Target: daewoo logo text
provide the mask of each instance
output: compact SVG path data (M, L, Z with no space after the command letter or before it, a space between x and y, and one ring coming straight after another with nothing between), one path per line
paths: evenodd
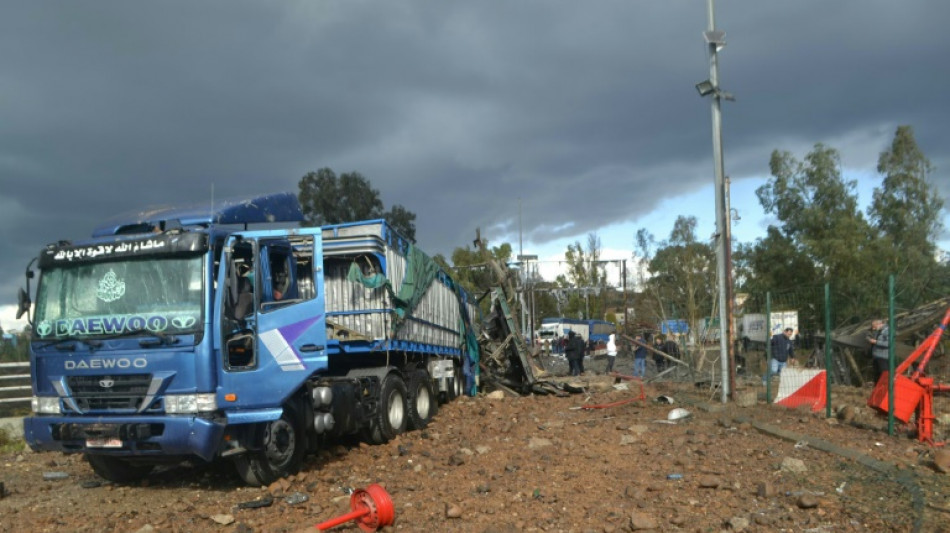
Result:
M147 360L141 357L132 359L128 358L96 358L87 360L73 361L67 361L63 364L66 370L85 369L110 369L114 368L121 369L125 369L134 368L139 369L146 368L147 364Z

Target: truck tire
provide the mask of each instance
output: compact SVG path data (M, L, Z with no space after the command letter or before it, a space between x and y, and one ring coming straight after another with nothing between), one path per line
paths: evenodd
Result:
M449 403L456 399L460 394L462 390L458 367L455 367L453 377L445 378L446 382L446 391L441 393L442 403Z
M384 378L381 388L379 407L364 435L367 441L373 444L384 444L406 430L408 421L406 404L407 392L406 384L398 374L392 372Z
M429 373L425 370L416 370L410 375L408 385L409 400L408 405L408 429L421 429L427 426L438 410L438 402Z
M105 455L86 454L85 458L96 474L105 479L117 483L128 483L138 481L147 476L153 469L155 465L142 464L134 463L128 460L117 457Z
M465 387L466 379L463 373L462 369L460 365L455 365L454 393L454 399L465 395Z
M465 378L462 372L460 365L456 364L454 366L453 377L448 379L448 389L445 394L446 402L452 401L464 394L464 386Z
M235 458L235 465L239 474L246 483L253 486L261 486L268 485L281 478L298 472L306 449L306 440L303 425L296 410L288 406L284 406L284 411L279 419L257 425L252 431L252 440L254 449Z

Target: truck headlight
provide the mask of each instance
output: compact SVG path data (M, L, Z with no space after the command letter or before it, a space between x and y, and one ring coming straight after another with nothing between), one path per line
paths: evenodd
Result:
M217 410L217 407L215 394L210 394L166 395L164 399L165 409L166 413L173 414L195 413L202 412L211 412Z
M32 412L39 414L61 414L62 412L59 401L59 397L33 396L31 399L31 406Z

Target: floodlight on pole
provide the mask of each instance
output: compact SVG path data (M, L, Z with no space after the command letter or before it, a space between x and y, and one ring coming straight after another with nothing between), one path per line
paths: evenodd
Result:
M725 32L718 30L711 30L703 32L704 39L708 45L715 45L717 52L721 50L726 46L725 37Z
M704 97L715 92L716 89L710 80L705 80L695 85L700 97Z

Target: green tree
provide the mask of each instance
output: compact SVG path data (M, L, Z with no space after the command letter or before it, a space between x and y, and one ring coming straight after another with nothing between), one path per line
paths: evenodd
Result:
M406 238L412 242L415 242L415 225L416 215L401 205L396 204L391 207L389 211L385 213L384 217L389 225Z
M774 226L769 226L766 231L766 237L758 239L754 244L740 244L733 256L736 285L740 291L755 294L760 294L785 288L814 284L821 276L811 259L787 236Z
M558 277L558 283L561 287L573 289L570 293L567 304L564 308L565 316L571 317L594 318L601 318L604 312L602 300L598 298L600 291L605 290L606 274L606 265L600 261L602 246L599 236L594 232L587 235L587 245L585 249L579 241L569 244L565 254L565 260L567 264L566 273Z
M675 314L677 318L684 318L694 325L700 318L712 315L716 289L715 251L711 245L698 240L696 234L697 219L692 216L680 216L676 220L668 239L656 245L657 249L651 256L653 237L644 229L639 230L637 236L637 246L646 261L647 278L643 282L644 294L653 299L656 318L662 320Z
M804 261L813 265L814 283L832 282L833 286L834 306L839 316L847 321L863 316L880 301L880 287L874 283L878 269L875 259L876 248L872 228L858 208L855 181L842 178L839 152L818 143L801 163L788 152L773 151L770 161L772 179L755 191L765 212L775 215L780 223L766 240L760 241L760 266L773 261L781 261L783 250L791 263ZM766 278L768 283L780 283L770 290L788 289L789 283L799 281L799 277L780 279L777 274Z
M342 173L338 178L331 168L322 168L317 171L308 173L302 177L298 184L299 191L298 198L307 224L316 226L382 218L386 219L395 230L411 241L415 242L415 214L398 204L393 206L390 211L386 212L378 190L373 188L369 180L357 172Z
M533 301L534 329L537 329L540 325L541 319L547 317L558 317L562 316L557 295L558 288L556 282L546 281L538 272L530 272L528 279L527 288L529 296L529 303Z
M461 284L469 293L477 296L483 294L499 283L493 271L483 258L479 249L467 246L458 247L452 252L451 259L452 266L450 271L454 273L453 278ZM503 243L499 246L490 247L489 251L493 260L503 267L512 259L512 246L508 243Z
M25 329L23 331L17 332L9 332L12 338L8 339L0 338L0 361L7 362L20 362L29 361L29 346L31 341L29 331Z
M935 258L936 248L935 241L942 227L941 216L944 202L927 178L934 169L917 144L911 126L899 126L889 149L880 154L877 170L883 177L882 186L875 188L872 202L868 209L868 214L882 242L878 249L878 262L883 268L882 275L895 274L898 307L911 308L946 293L933 291L935 282L939 277L939 266Z

